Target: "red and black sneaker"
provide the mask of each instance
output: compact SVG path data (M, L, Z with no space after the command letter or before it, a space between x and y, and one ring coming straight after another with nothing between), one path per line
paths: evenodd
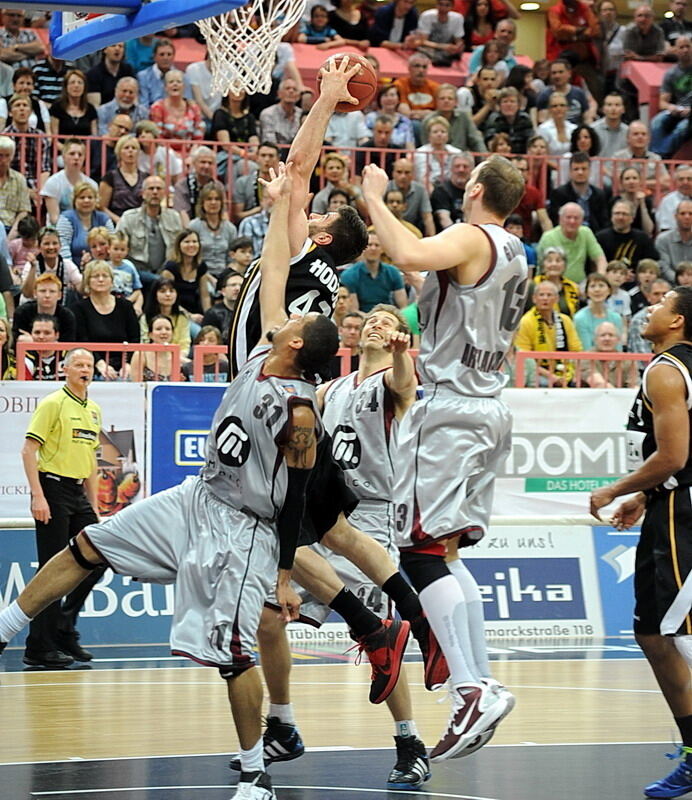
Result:
M420 647L424 663L424 682L427 690L432 691L445 684L451 674L444 654L425 615L422 614L411 621L411 632L416 639Z
M404 620L396 620L385 619L379 629L357 640L360 652L366 651L372 668L369 698L371 703L376 704L382 703L392 692L398 680L402 661L410 632L410 624Z

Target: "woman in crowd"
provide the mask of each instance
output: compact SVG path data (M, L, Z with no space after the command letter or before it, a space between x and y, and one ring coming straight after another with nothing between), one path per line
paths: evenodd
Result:
M51 131L52 135L79 137L96 136L98 132L98 119L96 110L93 105L87 102L87 90L86 77L83 72L77 69L70 69L65 75L60 96L50 107Z
M616 326L620 339L623 332L623 319L621 315L607 307L607 301L612 291L610 284L606 277L599 273L592 273L587 276L585 291L588 301L588 305L577 312L574 316L574 323L585 351L591 351L595 349L595 330L599 324L606 321L612 323ZM618 350L622 350L622 346L618 345Z
M653 236L655 228L655 217L651 195L647 194L644 180L638 167L628 166L621 170L619 177L619 194L612 199L611 206L618 200L628 200L637 211L631 227L642 230L649 236Z
M194 101L188 100L184 97L184 77L182 72L176 69L171 69L164 75L164 85L165 97L153 103L150 109L150 119L159 126L161 133L161 138L171 140L171 146L176 150L182 150L184 146L184 141L195 141L204 139L206 128L200 107Z
M22 286L21 291L25 298L34 298L35 278L45 272L51 272L57 275L63 285L63 302L68 302L70 298L69 293L70 288L75 292L79 292L82 285L82 275L76 264L69 258L63 258L60 253L61 244L57 229L46 227L39 232L38 239L38 245L39 251L37 255L30 253L22 271Z
M491 153L496 153L508 157L512 154L512 146L509 134L504 132L493 134L488 142L488 151Z
M12 380L16 378L16 365L10 324L6 317L0 317L0 375L3 380Z
M484 68L492 67L497 73L499 77L498 86L503 86L509 74L509 66L505 60L508 50L507 44L497 39L492 39L484 45L481 58L481 62L477 71L471 78L471 83L474 82L479 71Z
M598 156L600 149L600 142L597 135L591 127L585 124L578 124L572 132L570 144L570 151L564 154L559 161L557 184L566 183L569 179L569 167L571 156L578 152L584 152L591 158ZM597 160L592 160L590 166L590 173L589 182L597 186L602 186L604 176L601 162Z
M326 181L326 185L314 197L312 202L311 211L316 214L323 214L327 212L330 192L337 187L344 191L349 198L349 202L354 205L360 214L365 218L367 214L367 208L364 203L360 189L349 180L349 164L347 158L340 153L328 152L322 157L321 164L322 174Z
M195 218L191 221L189 226L190 230L196 233L201 244L201 257L211 275L218 277L227 267L230 245L237 236L236 226L227 219L226 200L225 195L214 182L209 182L201 189L195 208Z
M172 374L172 352L134 352L130 364L130 379L135 382L148 381L170 381ZM172 344L173 330L173 324L171 319L164 315L160 314L153 317L149 325L148 337L149 343L167 345Z
M114 230L113 223L105 212L97 210L98 195L92 183L82 182L75 186L73 196L73 208L63 212L57 220L57 231L61 242L60 255L64 258L73 260L77 264L81 266L84 253L89 249L87 238L90 231L96 227L103 227L110 231Z
M71 307L76 319L77 340L81 342L120 343L136 343L140 341L139 325L132 304L125 299L113 295L113 271L109 264L100 260L92 260L86 266L84 274L84 288L86 296ZM94 353L96 374L104 380L126 379L128 375L128 362L121 352Z
M201 258L201 248L199 235L195 230L185 229L177 235L172 248L171 259L164 264L160 274L164 277L170 276L173 280L180 306L187 313L191 320L199 325L202 319L203 314L211 305L207 277L207 266Z
M227 359L222 354L211 352L205 352L202 357L203 373L202 381L227 383L229 368ZM212 325L204 325L194 339L194 345L212 345L221 346L223 342L221 333L217 327ZM182 366L182 372L187 381L194 381L193 362L188 362Z
M148 335L150 323L156 315L163 315L169 317L173 324L173 331L172 342L180 346L182 358L187 358L190 348L191 341L189 320L186 314L180 306L174 279L168 276L160 276L151 287L144 306L144 312L140 318L140 330L142 334L142 341L149 341Z
M34 96L35 86L35 79L30 67L20 67L14 71L12 79L12 93L6 98L0 99L0 131L6 127L8 118L8 108L7 101L14 95L22 95L28 97L31 103L32 109L28 122L29 126L46 133L50 132L51 126L50 112L46 103Z
M496 21L494 12L490 0L472 0L464 17L464 36L465 50L470 53L474 48L485 44L493 38Z
M537 113L536 100L537 96L531 85L534 73L530 67L519 64L511 68L505 82L505 87L513 87L519 92L520 106L520 110L528 113L532 121L533 126L537 127Z
M577 125L567 120L568 104L567 98L563 93L555 91L550 96L548 103L548 109L549 117L537 127L537 133L546 140L549 154L561 156L569 151L571 143L571 136Z
M329 13L329 24L344 41L343 44L350 45L365 51L370 47L369 34L369 27L360 8L360 2L356 0L333 0L331 4L334 8Z
M560 246L550 246L544 251L542 261L539 268L539 273L533 280L537 284L544 280L548 280L554 284L558 290L558 311L573 317L580 307L581 302L579 288L577 284L564 276L567 265L565 252ZM529 294L528 306L533 305Z
M376 109L366 114L365 121L368 128L373 131L375 121L378 116L385 116L392 122L393 128L390 142L395 146L413 150L415 138L412 121L398 111L401 101L400 95L396 86L390 85L380 88L377 94Z
M79 184L85 182L91 185L95 193L97 189L97 184L82 171L85 160L85 144L81 139L71 138L63 142L63 154L64 168L50 176L40 190L40 194L44 199L49 224L56 225L60 214L72 207L74 189Z
M448 169L452 155L460 153L459 149L448 144L450 124L443 116L434 116L427 121L427 143L416 149L414 156L414 169L415 179L424 185L428 193L432 192L435 183L448 174Z
M549 154L547 141L542 135L535 135L528 140L527 147L527 155L529 158L529 176L528 180L529 184L541 190L544 196L544 201L548 189L552 184L552 178L554 170L552 161L546 158Z
M259 144L258 127L254 116L250 113L248 98L246 92L241 90L239 93L231 92L222 98L221 105L214 113L211 126L211 138L223 144L223 152L220 151L217 166L223 176L227 166L228 157L235 163L244 158L253 158ZM240 147L237 143L248 143L248 148Z
M175 183L182 174L183 167L181 158L170 148L157 144L156 140L160 139L160 131L157 125L149 120L140 120L135 127L135 134L140 145L140 151L138 159L139 169L148 175L155 175L162 178L171 184Z
M124 211L139 207L142 202L142 186L147 173L139 169L139 156L141 148L138 139L131 134L120 138L115 146L115 153L117 160L117 167L104 175L99 185L99 206L110 218L114 224L118 223Z

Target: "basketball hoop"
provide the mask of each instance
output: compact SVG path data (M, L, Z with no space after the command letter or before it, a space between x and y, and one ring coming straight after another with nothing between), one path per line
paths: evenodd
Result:
M206 40L212 67L212 91L224 96L231 91L237 93L244 90L247 94L268 93L271 87L273 66L278 45L285 33L299 21L305 8L306 0L251 0L245 5L217 16L201 19L197 23Z

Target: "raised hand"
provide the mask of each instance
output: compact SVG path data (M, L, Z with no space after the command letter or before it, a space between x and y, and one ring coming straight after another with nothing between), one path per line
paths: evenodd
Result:
M366 199L372 198L382 199L389 181L389 177L385 171L375 164L370 164L363 168L361 189Z
M329 59L320 70L321 81L320 88L320 97L324 97L336 104L342 102L348 102L355 105L359 101L348 92L348 81L361 70L361 65L356 62L353 66L349 66L350 60L347 54L337 66L335 60Z
M410 347L410 337L408 334L398 331L386 331L384 334L385 345L384 346L386 350L392 353L405 353Z
M278 171L271 167L269 172L270 176L269 180L258 178L259 182L263 185L265 193L274 203L279 197L289 195L292 188L292 170L293 166L292 161L285 165L282 161L278 166Z

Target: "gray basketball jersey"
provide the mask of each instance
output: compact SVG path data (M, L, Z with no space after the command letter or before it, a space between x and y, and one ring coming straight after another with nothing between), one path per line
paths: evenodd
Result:
M308 404L313 410L317 408L314 385L301 379L262 375L262 366L271 347L264 345L255 348L237 376L227 389L215 414L207 442L206 463L199 474L216 497L238 509L249 511L262 518L274 520L283 505L287 486L287 468L280 448L290 435L291 407L297 404ZM320 416L316 413L319 434L321 430Z
M486 274L474 285L459 285L450 276L448 271L428 272L418 304L421 330L420 354L417 360L417 369L422 383L441 385L461 394L473 396L497 396L508 379L500 369L522 315L529 281L527 261L522 243L497 224L477 225L489 239L492 249L492 262Z
M334 381L327 389L324 400L323 421L326 429L332 437L332 454L337 463L342 467L347 484L360 500L377 500L392 501L393 471L391 455L397 426L393 396L385 384L384 369L368 377L358 385L356 372Z

